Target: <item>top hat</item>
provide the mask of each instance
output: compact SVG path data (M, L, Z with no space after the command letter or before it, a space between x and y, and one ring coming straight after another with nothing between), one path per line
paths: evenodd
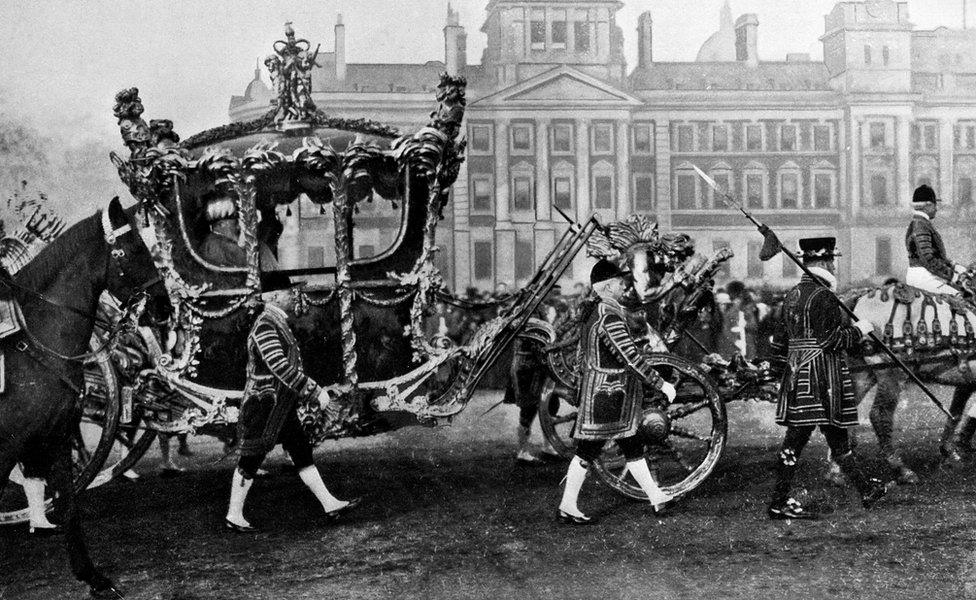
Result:
M263 293L289 289L302 286L305 282L302 281L292 282L288 276L278 271L268 271L261 273L260 277L261 291Z
M590 275L590 282L591 286L603 281L615 278L626 277L630 273L623 270L614 263L605 259L601 259L592 267Z
M832 237L821 237L819 238L807 238L799 240L800 252L801 257L804 261L813 260L829 260L841 254L835 250L836 238Z
M937 203L939 201L933 188L925 184L923 184L916 188L913 194L912 201L914 203Z

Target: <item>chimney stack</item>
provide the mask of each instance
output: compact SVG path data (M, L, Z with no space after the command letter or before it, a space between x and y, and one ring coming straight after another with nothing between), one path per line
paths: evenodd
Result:
M652 42L653 40L653 21L651 13L648 11L641 13L638 19L638 67L642 68L646 68L650 67L653 60Z
M338 81L343 82L346 78L345 38L345 30L341 13L338 13L334 30L335 32L335 76Z
M758 19L756 15L751 13L742 15L735 21L735 39L736 61L744 62L749 66L754 67L758 65L757 39L758 31Z
M447 20L444 28L445 52L445 70L451 75L460 75L466 65L466 34L463 27L459 24L459 14L448 3L447 14Z

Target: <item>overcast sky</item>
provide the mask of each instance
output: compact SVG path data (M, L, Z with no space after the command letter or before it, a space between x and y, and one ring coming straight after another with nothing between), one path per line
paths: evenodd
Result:
M292 20L299 35L332 50L334 17L341 11L346 25L347 62L420 62L443 59L443 27L448 0L179 0L155 1L49 0L42 1L0 0L0 52L4 63L0 75L0 109L22 115L47 133L73 140L90 137L120 144L111 110L115 91L126 86L139 86L148 118L171 118L183 136L226 122L229 96L241 93L253 74L255 58L267 55L273 42L281 37L283 22ZM654 16L654 52L656 61L694 60L701 43L717 28L722 0L626 0L617 20L624 31L629 65L635 64L637 16L646 9ZM834 0L731 0L733 17L749 12L758 14L760 59L783 60L787 52L807 52L819 59L825 14L834 6ZM909 13L917 28L930 29L941 25L962 26L962 0L910 0ZM468 34L468 60L479 63L486 37L479 30L484 19L486 0L453 0Z

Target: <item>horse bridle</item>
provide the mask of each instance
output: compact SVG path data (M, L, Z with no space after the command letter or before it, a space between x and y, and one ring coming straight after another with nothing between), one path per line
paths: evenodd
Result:
M127 325L134 313L137 319L144 309L148 288L163 280L158 274L157 276L138 286L131 287L133 291L126 301L120 318L109 330L104 342L94 350L77 355L65 355L45 345L32 333L26 323L22 323L22 329L27 339L32 344L46 353L59 359L71 362L84 362L98 355L115 343L117 337ZM112 226L108 209L101 210L101 222L104 238L108 248L106 272L114 268L121 282L127 282L125 263L126 254L124 249L117 245L118 238L133 231L129 222L118 228ZM89 320L95 320L96 317L76 307L52 299L41 293L16 283L11 278L4 280L5 284L24 292L49 304L78 314ZM26 347L17 346L19 350L25 351Z

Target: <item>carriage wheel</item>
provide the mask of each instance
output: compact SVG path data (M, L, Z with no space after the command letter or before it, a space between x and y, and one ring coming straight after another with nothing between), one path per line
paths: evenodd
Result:
M686 494L702 483L711 473L721 457L727 438L727 417L724 403L711 379L693 363L683 358L666 354L651 354L648 359L659 373L674 384L677 390L677 398L667 409L654 414L657 434L647 446L645 455L658 482L665 492L673 496ZM600 460L594 463L595 473L613 489L628 497L646 501L647 497L625 469L626 463L616 444L608 443Z
M569 392L557 386L553 379L547 378L541 393L538 416L541 431L552 448L562 457L566 459L571 459L575 452L576 443L572 436L577 414L577 407L572 405L569 401Z
M82 399L82 416L70 439L72 454L72 478L76 493L88 488L97 478L106 460L112 452L118 429L118 422L121 405L116 373L107 352L101 352L85 364L84 395ZM22 483L23 477L19 467L14 470L10 483L0 495L0 525L26 522L28 518L26 498L23 493ZM54 492L50 485L46 489L47 498L46 503L50 511ZM94 350L101 344L100 340L93 336L90 347Z

